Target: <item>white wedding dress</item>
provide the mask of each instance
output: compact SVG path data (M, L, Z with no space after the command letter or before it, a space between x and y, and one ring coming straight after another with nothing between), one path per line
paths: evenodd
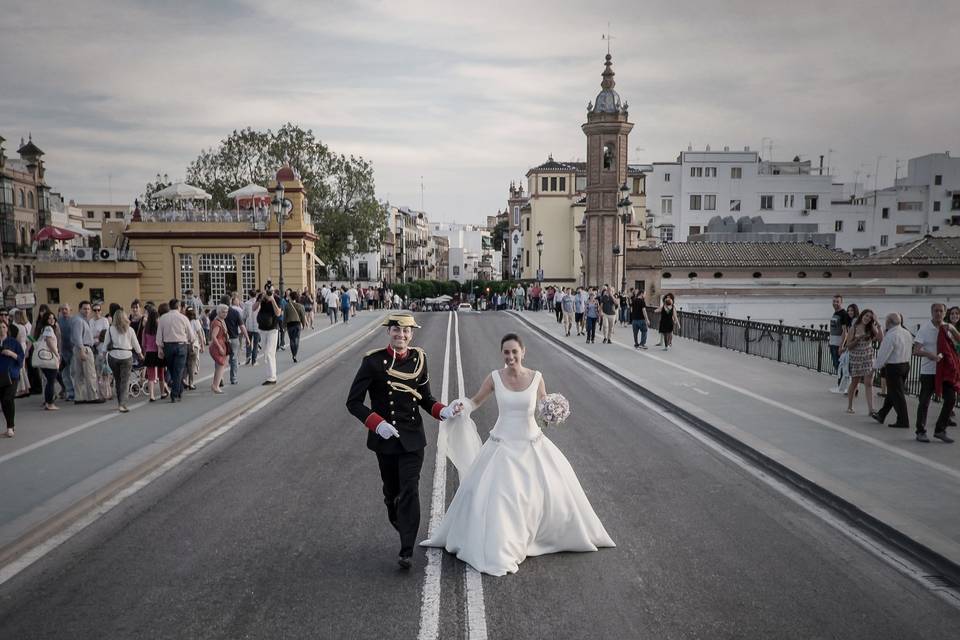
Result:
M590 504L571 466L563 454L540 430L534 418L541 373L536 372L530 386L524 391L512 391L503 386L499 370L492 373L499 412L498 420L487 441L480 447L475 425L470 417L473 406L467 401L460 415L444 422L441 428L448 429L449 456L460 472L460 486L442 522L422 546L442 547L479 571L496 577L515 572L526 557L565 551L584 552L615 546Z

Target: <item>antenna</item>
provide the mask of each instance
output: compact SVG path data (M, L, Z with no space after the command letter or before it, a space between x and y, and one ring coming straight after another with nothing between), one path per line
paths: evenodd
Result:
M113 205L112 198L112 174L108 173L108 188L109 200L109 204Z
M607 55L611 55L611 40L615 38L611 35L611 24L608 20L608 26L607 33L602 36L602 40L605 40L607 43Z
M830 148L828 149L827 164L827 171L828 175L832 175L831 168L832 155L835 151L834 149Z
M420 201L420 212L424 211L424 191L423 176L420 176L420 196L421 194Z

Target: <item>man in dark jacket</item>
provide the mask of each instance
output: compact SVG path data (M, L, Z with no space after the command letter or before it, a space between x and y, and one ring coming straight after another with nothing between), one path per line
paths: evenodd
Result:
M456 415L460 409L446 406L435 400L430 390L426 356L422 349L410 346L414 328L420 328L410 313L393 313L383 320L391 343L386 347L369 352L364 357L351 387L346 403L348 410L368 428L367 447L376 453L383 485L383 493L389 521L400 534L401 544L398 562L402 568L409 568L420 522L419 479L426 441L420 409L429 411L433 418L442 420ZM370 408L363 403L367 393L370 398Z

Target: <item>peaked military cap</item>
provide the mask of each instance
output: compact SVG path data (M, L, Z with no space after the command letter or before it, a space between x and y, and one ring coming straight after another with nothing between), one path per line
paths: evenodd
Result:
M382 325L388 327L393 326L417 328L422 328L415 321L413 315L409 313L391 313L386 317L382 323Z

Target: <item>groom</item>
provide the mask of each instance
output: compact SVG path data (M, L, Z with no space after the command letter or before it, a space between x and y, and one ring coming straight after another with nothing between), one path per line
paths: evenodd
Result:
M419 348L410 346L415 328L420 328L410 313L391 313L384 321L389 338L389 346L366 353L355 377L346 402L347 409L368 428L367 447L376 453L383 485L383 492L389 520L400 534L401 546L398 562L402 568L409 569L420 521L419 482L426 441L420 409L428 411L438 421L457 415L459 408L449 407L437 402L431 393L425 352ZM365 397L369 392L371 409L364 404Z

